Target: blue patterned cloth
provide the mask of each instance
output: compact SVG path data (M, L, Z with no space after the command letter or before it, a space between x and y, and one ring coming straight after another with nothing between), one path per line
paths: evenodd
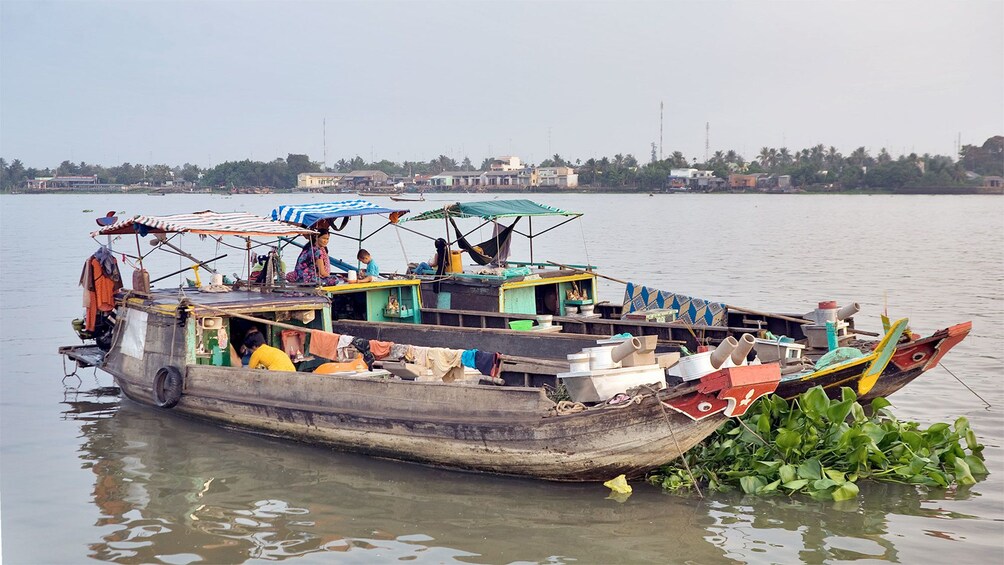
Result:
M670 308L678 311L678 319L688 324L694 325L727 326L727 308L725 304L651 288L633 283L628 283L626 288L624 301L625 311L630 312Z

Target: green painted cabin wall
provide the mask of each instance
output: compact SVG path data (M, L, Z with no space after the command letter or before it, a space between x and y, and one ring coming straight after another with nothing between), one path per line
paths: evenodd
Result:
M503 312L517 314L528 314L532 315L536 314L536 287L531 286L517 288L507 289L503 291Z

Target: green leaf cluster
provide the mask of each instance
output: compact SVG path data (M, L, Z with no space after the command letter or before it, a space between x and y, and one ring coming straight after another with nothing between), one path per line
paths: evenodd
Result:
M803 493L816 499L841 501L855 498L858 492L857 480L866 479L939 487L973 484L988 474L982 455L982 447L965 417L958 418L953 425L938 422L923 430L917 422L900 421L888 410L891 405L885 398L874 398L867 414L852 389L842 388L840 400L829 399L821 387L814 387L789 402L776 395L760 399L742 419L731 419L706 440L686 453L683 458L649 473L649 481L671 492L692 487L695 479L713 490L741 489L746 494Z

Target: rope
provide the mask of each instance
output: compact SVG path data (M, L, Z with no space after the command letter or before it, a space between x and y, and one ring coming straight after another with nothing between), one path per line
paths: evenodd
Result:
M588 247L586 243L586 239L584 234L584 230L583 223L580 215L577 223L579 224L586 260L586 265L592 265L592 263L589 256Z
M396 235L403 254L405 260L405 264L407 265L411 262L408 259L407 252L403 243L403 240L400 233L400 230L395 229L394 231Z
M587 409L585 405L581 403L561 399L553 409L557 415L565 415L577 413L585 411Z
M653 395L660 408L663 417L669 428L672 437L677 449L680 454L679 457L700 498L703 499L704 497L697 480L692 471L688 463L683 450L675 434L675 430L671 423L663 403L658 397L658 392L647 385L642 385L642 388L648 389Z
M213 238L217 243L217 250L220 245L241 251L247 251L248 247L246 246L237 246L230 244L222 242L222 236ZM272 244L268 243L255 242L255 245L251 246L250 249L255 249L261 247L266 247Z
M945 369L950 374L961 384L967 389L975 396L985 403L986 407L990 408L992 405L970 387L957 376L943 364L944 363L939 362L939 366Z

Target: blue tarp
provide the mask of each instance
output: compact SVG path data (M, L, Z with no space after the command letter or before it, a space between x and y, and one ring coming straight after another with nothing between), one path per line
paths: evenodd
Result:
M299 224L308 227L320 220L377 214L391 215L395 213L399 216L408 213L408 209L393 209L381 207L362 199L336 202L314 203L287 205L282 205L270 212L272 219Z

